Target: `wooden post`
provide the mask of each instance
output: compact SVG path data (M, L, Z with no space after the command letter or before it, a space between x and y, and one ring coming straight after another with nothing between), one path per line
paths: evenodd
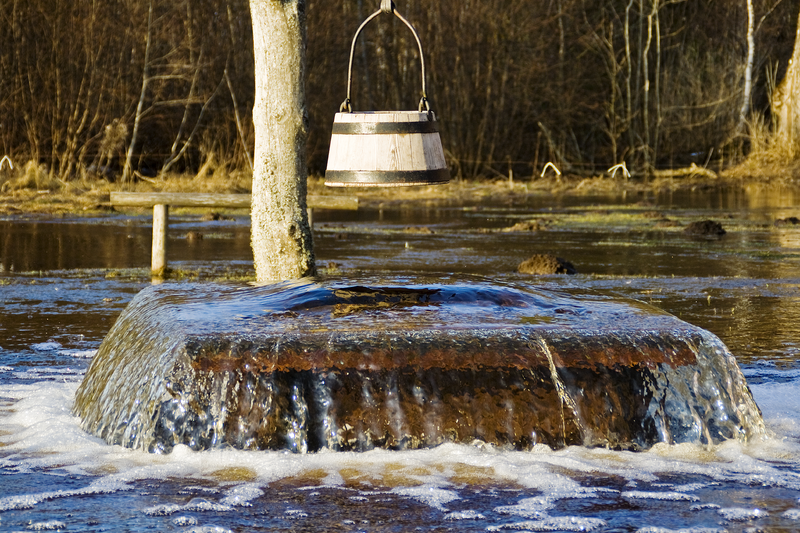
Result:
M153 277L160 278L165 277L167 266L166 256L167 240L168 212L169 206L165 204L156 204L153 208L153 228L152 251L151 269Z
M151 266L154 281L165 278L167 269L166 251L167 243L168 209L170 205L180 207L204 207L249 208L251 204L251 195L247 194L185 193L176 193L154 192L149 193L119 192L110 192L110 205L123 206L153 207L153 236ZM313 209L358 210L358 197L346 195L308 195L307 200L307 212L309 227L313 224Z

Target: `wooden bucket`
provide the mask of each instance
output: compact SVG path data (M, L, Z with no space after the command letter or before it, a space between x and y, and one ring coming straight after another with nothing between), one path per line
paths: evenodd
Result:
M324 185L341 187L354 186L370 186L389 187L423 185L443 183L450 179L438 130L438 124L432 113L416 111L375 111L371 112L340 112L335 115Z
M434 113L430 109L427 98L424 56L419 36L413 26L396 11L392 0L381 0L381 7L367 18L356 31L351 45L347 84L347 97L340 107L340 112L335 115L325 180L327 186L355 186L390 187L437 184L446 182L450 179ZM359 35L365 26L382 13L394 14L411 30L418 46L421 71L422 93L418 111L385 111L353 112L351 104L351 87L354 52Z

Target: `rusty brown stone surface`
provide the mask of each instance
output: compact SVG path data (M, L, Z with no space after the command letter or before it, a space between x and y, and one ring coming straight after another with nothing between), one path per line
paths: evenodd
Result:
M409 367L422 369L471 370L502 368L523 369L549 365L543 348L537 341L551 344L550 351L558 367L583 368L644 366L651 368L661 364L677 366L696 363L696 356L687 343L673 339L668 343L664 342L666 335L657 342L644 335L631 340L637 344L610 343L599 334L588 333L576 340L541 334L541 339L526 337L506 338L500 330L492 343L482 343L469 338L470 332L446 331L440 335L445 338L428 342L403 339L397 333L391 340L366 336L360 340L356 349L345 340L338 341L334 335L321 335L309 334L294 342L279 338L262 340L262 345L248 343L244 345L231 344L225 337L190 340L188 344L196 343L201 345L192 356L191 365L194 370L218 372L242 369L256 373L298 370L318 371L329 369L395 369Z
M482 442L521 450L542 443L555 448L571 445L607 446L624 449L645 449L657 442L714 442L726 438L746 438L763 430L763 423L733 357L713 335L639 303L568 297L546 291L476 282L439 282L421 286L371 286L310 281L282 286L239 289L218 286L152 287L135 298L104 341L76 395L75 411L86 430L116 444L163 453L180 443L198 450L228 445L244 449L288 449L292 451L394 449L434 446L444 442Z

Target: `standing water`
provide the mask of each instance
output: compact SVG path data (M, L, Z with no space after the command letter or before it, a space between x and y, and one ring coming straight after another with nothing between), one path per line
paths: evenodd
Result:
M554 450L542 444L521 451L475 442L417 450L301 453L224 449L197 451L179 443L169 454L153 454L111 445L82 431L72 412L77 387L104 337L133 296L148 285L150 218L118 216L99 219L51 219L10 218L0 221L0 507L0 530L137 531L725 531L795 531L800 529L800 319L800 225L774 223L800 214L800 199L788 195L690 194L657 197L523 200L515 204L435 205L409 204L361 209L358 213L318 212L314 237L318 262L327 278L368 276L477 275L528 290L612 300L640 300L720 336L738 360L772 436L766 438L713 444L657 444L644 453L575 446ZM230 281L251 276L247 217L209 223L189 215L174 217L170 230L170 259L184 284ZM547 252L570 260L579 272L574 276L529 277L515 272L516 265L535 253ZM715 240L687 236L682 230L688 222L707 219L719 220L728 233ZM522 231L517 223L533 220L538 231Z

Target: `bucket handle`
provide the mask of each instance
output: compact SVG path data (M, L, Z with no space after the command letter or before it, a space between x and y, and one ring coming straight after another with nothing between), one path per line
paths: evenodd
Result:
M355 34L351 46L348 69L347 92L347 97L340 106L340 112L352 113L351 98L351 88L354 52L358 38L361 32L366 25L382 13L388 13L393 14L397 17L410 29L414 36L419 48L420 54L422 89L422 95L419 105L419 111L431 112L427 97L426 86L426 74L424 58L421 42L415 28L400 13L395 10L395 6L393 0L381 0L381 5L379 9L373 13L360 25Z

